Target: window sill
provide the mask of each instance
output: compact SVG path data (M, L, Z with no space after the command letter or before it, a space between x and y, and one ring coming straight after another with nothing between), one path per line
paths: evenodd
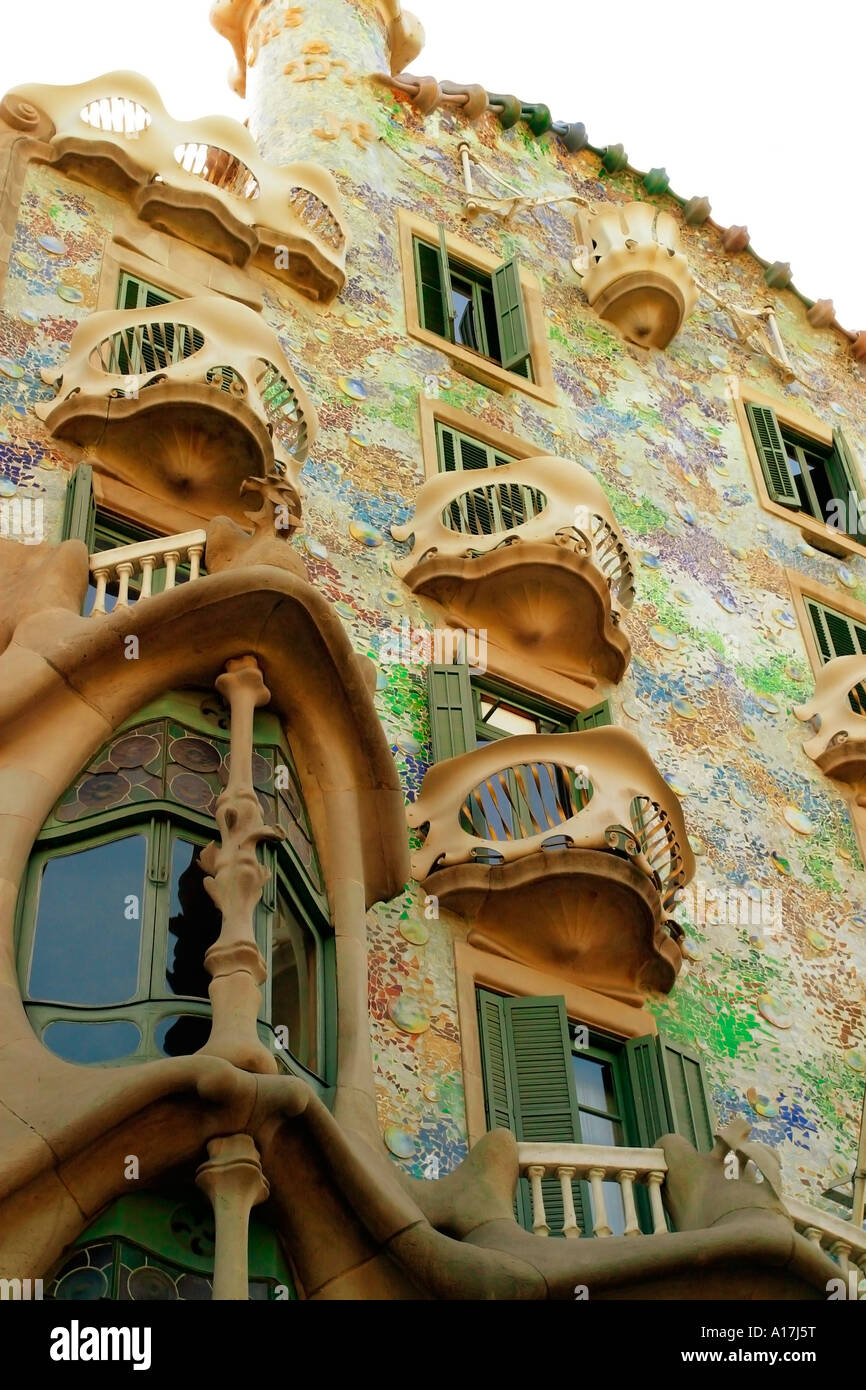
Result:
M471 379L503 394L509 391L519 391L551 405L557 405L556 390L520 376L472 350L451 342L423 328L410 325L408 331L410 336L446 355L451 361L455 369Z

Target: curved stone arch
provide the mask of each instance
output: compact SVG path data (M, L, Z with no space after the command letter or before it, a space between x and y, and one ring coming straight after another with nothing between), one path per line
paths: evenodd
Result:
M272 565L238 565L96 620L78 616L88 572L85 546L76 541L42 553L9 542L0 548L7 579L6 642L0 661L0 922L0 1034L5 1064L0 1069L4 1092L14 1076L39 1075L38 1123L23 1130L9 1113L13 1171L16 1145L48 1147L56 1154L70 1142L63 1129L79 1131L87 1102L103 1110L111 1094L119 1101L130 1067L98 1072L53 1058L35 1037L23 1011L12 954L16 899L34 842L58 797L121 723L163 693L178 686L210 686L229 660L249 653L257 657L291 748L320 856L335 931L340 999L337 1105L368 1133L377 1133L366 1017L365 911L373 903L398 893L409 876L402 792L388 744L372 703L370 671L358 660L334 608L302 578ZM135 1064L141 1087L164 1088L156 1076L175 1062ZM78 1098L72 1109L56 1102L62 1096ZM9 1112L22 1114L15 1096Z

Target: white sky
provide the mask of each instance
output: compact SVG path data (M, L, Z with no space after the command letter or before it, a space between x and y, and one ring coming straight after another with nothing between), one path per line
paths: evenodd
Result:
M754 247L765 259L791 261L797 287L812 298L832 297L840 320L847 328L866 329L866 272L863 249L866 232L866 177L863 172L866 5L851 0L753 0L747 7L728 0L595 0L407 0L426 28L428 44L412 70L546 103L557 120L584 121L593 145L623 142L634 166L665 166L677 194L709 196L716 221L749 225ZM219 111L242 118L246 112L225 81L231 50L208 25L209 0L151 0L141 6L109 0L3 0L0 92L25 81L73 83L115 68L136 68L156 83L170 112L183 119Z

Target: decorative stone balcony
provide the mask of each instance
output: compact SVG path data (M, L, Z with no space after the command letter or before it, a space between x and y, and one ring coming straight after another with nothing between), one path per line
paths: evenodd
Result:
M276 335L256 312L228 299L208 295L135 310L97 312L84 319L73 335L55 400L36 408L53 435L93 449L96 465L117 478L201 515L224 513L241 520L239 490L245 477L267 474L276 465L294 485L317 429L316 412L285 357Z
M682 964L681 927L669 918L678 892L691 878L695 869L679 803L635 736L622 729L603 728L575 734L523 735L498 740L472 752L431 766L408 816L410 826L426 829L424 844L413 856L413 873L430 895L471 922L470 943L521 963L535 966L630 1003L670 991Z
M590 265L583 278L583 288L590 304L601 317L611 322L628 341L643 347L665 348L697 303L698 291L687 260L680 250L677 226L674 217L649 203L637 202L618 207L610 207L588 220L586 229Z
M815 679L815 693L811 700L793 709L795 716L804 723L810 723L814 732L804 745L804 751L827 775L849 783L857 783L866 778L866 655L856 654L833 659L822 667Z
M561 1234L568 1239L594 1235L602 1239L617 1234L636 1236L648 1234L639 1227L635 1201L635 1185L647 1186L653 1235L669 1235L661 1193L668 1173L667 1156L662 1148L634 1148L581 1144L519 1143L518 1148L520 1174L530 1182L533 1232L541 1237L550 1235L542 1185L542 1179L560 1179L565 1220ZM800 1200L788 1198L784 1203L796 1230L813 1245L836 1260L841 1277L847 1281L851 1270L866 1272L866 1232ZM575 1216L574 1183L582 1181L590 1184L592 1229L581 1229ZM603 1183L618 1183L617 1216L624 1217L623 1229L613 1232Z
M45 144L45 159L79 179L129 201L139 219L206 250L226 262L243 267L252 260L311 299L329 301L344 286L347 237L339 191L331 174L308 161L277 168L262 160L247 129L229 118L216 116L190 123L178 123L168 115L154 86L134 72L116 72L71 87L30 84L11 89L0 104L0 116L12 129L30 134Z
M452 625L486 630L492 644L577 680L586 675L618 682L628 666L632 649L620 625L621 610L634 602L634 577L630 558L602 489L578 463L553 457L535 457L483 471L442 473L427 480L419 492L414 520L391 530L398 542L414 536L412 553L394 567L412 591L440 603Z

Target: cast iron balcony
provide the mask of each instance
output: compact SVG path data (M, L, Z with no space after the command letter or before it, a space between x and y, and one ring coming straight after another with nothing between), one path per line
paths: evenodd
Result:
M578 463L553 457L535 457L487 470L440 473L420 488L414 520L391 530L398 542L415 535L411 556L394 566L411 590L441 604L454 626L487 630L490 643L567 676L620 680L628 665L632 649L620 625L621 610L634 602L634 579L631 561L601 487Z
M679 803L636 737L622 729L604 728L573 734L522 735L503 739L431 767L408 814L410 826L426 829L424 844L413 856L413 874L443 905L471 921L470 942L631 1003L671 990L682 963L681 928L669 918L678 893L693 876L694 864Z
M179 124L168 115L154 86L134 72L116 72L70 87L30 84L11 89L0 104L0 117L14 129L25 131L46 144L46 158L82 181L129 200L139 219L201 248L229 263L244 267L251 259L313 300L329 301L345 285L346 227L337 183L326 170L307 161L279 167L263 161L249 132L235 120L219 116Z
M642 347L665 348L697 303L698 291L687 260L680 250L676 219L649 203L637 202L618 207L610 207L588 221L589 269L584 273L583 288L592 307L603 318L613 323L626 339Z
M294 484L317 428L315 411L284 355L277 336L255 312L231 300L208 295L135 310L94 312L74 332L55 400L37 409L53 434L94 450L100 466L125 482L206 515L222 512L240 519L239 490L244 478L267 474L275 464Z
M804 745L805 752L827 775L849 783L857 783L866 777L866 655L856 654L833 659L822 667L815 678L815 692L811 700L793 709L795 716L803 722L810 723L814 732Z

